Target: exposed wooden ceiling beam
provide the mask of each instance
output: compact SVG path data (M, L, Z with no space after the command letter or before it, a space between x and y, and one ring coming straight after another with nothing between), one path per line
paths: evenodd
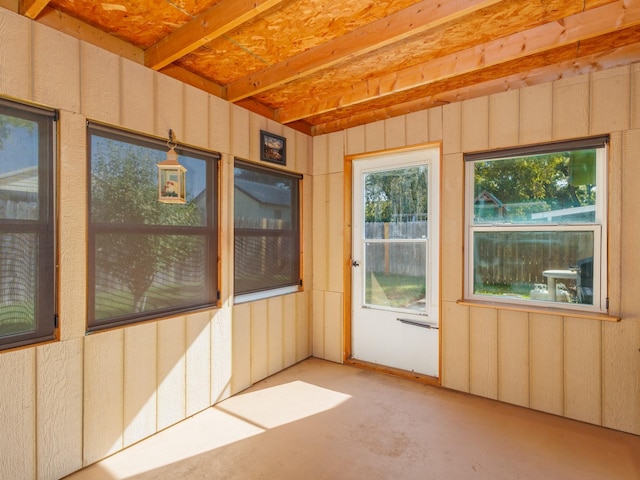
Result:
M158 70L193 51L230 31L260 14L282 3L287 0L221 0L221 1L157 43L145 50L145 66Z
M228 91L228 100L234 102L257 94L330 67L349 58L359 56L457 19L505 0L453 0L445 2L434 2L430 0L424 0L412 6L334 39L263 70L239 79L227 85Z
M445 79L483 69L487 67L507 62L605 34L623 28L640 24L640 0L620 0L608 5L567 17L559 21L549 23L446 56L357 84L338 92L330 98L324 99L319 102L305 102L295 103L281 108L276 112L279 122L286 123L366 102L420 87Z
M50 0L20 0L19 7L19 13L27 17L35 20L42 11L48 4Z
M176 65L168 65L160 70L160 72L185 83L200 89L206 92L221 98L224 98L226 94L224 87L221 86L202 77Z

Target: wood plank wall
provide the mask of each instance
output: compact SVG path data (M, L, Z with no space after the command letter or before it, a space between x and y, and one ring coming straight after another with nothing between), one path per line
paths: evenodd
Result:
M370 152L441 140L443 152L441 206L442 258L448 259L441 275L442 385L453 389L640 435L640 295L640 249L636 248L640 237L640 211L637 198L640 176L640 63L482 97L353 128L344 132L314 138L314 278L313 355L339 361L344 341L340 304L348 300L349 286L342 285L341 256L344 211L351 199L343 199L337 184L343 180L342 155ZM616 322L462 305L456 302L463 296L464 169L463 152L596 135L611 134L609 166L609 295L612 315L621 315L622 321Z
M41 25L0 7L0 95L60 109L59 136L59 218L60 278L59 307L62 341L0 354L0 479L57 479L136 442L203 409L311 355L311 267L305 268L304 284L310 287L296 294L234 306L231 301L233 278L233 155L259 162L259 129L263 129L287 137L288 169L303 174L304 252L311 252L311 138L303 135L156 72ZM223 153L221 176L221 308L84 336L86 329L86 294L87 190L86 121L90 119L166 138L170 127L176 134L178 141Z

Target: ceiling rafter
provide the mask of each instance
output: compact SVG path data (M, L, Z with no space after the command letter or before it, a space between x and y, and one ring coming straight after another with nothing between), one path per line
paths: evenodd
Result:
M454 20L461 18L483 8L496 4L505 0L456 0L440 3L424 0L416 4L330 41L326 42L263 70L246 76L228 84L228 100L234 102L260 93L335 65L347 59L359 56Z
M276 116L281 123L287 123L374 100L428 85L432 83L522 58L609 33L620 29L640 24L640 0L620 0L610 4L567 17L557 22L553 22L536 27L495 40L421 64L359 83L337 92L331 97L315 102L294 103L278 109Z
M19 7L19 13L27 17L35 20L42 11L48 4L50 0L20 0Z
M145 50L145 65L155 70L159 70L200 47L223 35L264 12L285 2L287 0L221 0L221 1L172 33Z

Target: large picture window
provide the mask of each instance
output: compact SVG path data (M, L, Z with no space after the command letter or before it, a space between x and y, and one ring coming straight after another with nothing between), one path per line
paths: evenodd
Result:
M580 140L466 155L467 202L466 296L473 299L536 305L543 305L603 312L607 310L606 287L606 146L609 138L600 137Z
M300 176L236 160L234 170L235 276L234 288L237 302L267 295L297 291L300 284L299 188Z
M157 164L165 160L168 148L165 142L90 123L88 134L90 171L89 274L89 326L91 330L217 305L217 225L216 184L218 154L182 147L175 148L179 163L186 168L186 204L159 202L158 171Z
M0 350L53 339L55 332L55 290L54 171L55 112L0 99Z

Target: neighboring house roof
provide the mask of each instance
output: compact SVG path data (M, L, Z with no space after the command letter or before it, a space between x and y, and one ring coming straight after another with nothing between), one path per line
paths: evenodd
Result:
M474 202L477 203L483 202L492 203L500 207L506 208L503 203L496 196L485 190L484 190L475 198Z
M0 174L0 190L30 193L38 193L38 173L37 166L29 167L20 170L16 170L4 174Z
M238 178L234 180L235 187L258 202L264 204L287 206L291 206L291 191L276 186L268 185Z

